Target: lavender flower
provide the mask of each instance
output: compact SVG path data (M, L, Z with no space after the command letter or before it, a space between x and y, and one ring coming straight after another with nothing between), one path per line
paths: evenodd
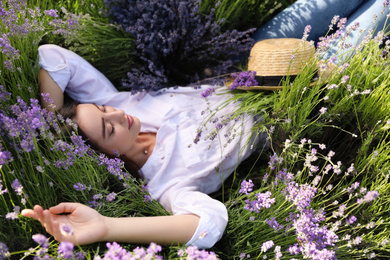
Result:
M357 202L359 204L363 203L367 203L372 202L375 198L379 196L379 192L375 191L369 191L362 199L358 199Z
M247 195L253 190L253 188L254 184L253 184L252 180L249 179L249 181L243 180L241 184L241 190L240 188L239 193L243 193Z
M41 234L36 234L32 236L32 239L42 247L44 248L48 248L49 246L49 239L45 236Z
M286 168L282 168L284 169L280 170L276 176L275 181L275 185L278 185L278 182L281 181L284 183L288 183L292 181L294 179L294 175L291 173L289 171L288 173Z
M235 63L239 62L239 57L248 55L253 43L250 35L254 30L240 32L236 30L221 32L219 22L214 20L214 9L207 15L203 15L199 9L199 2L195 0L182 1L170 0L155 1L151 0L142 1L126 0L121 1L105 0L109 15L129 33L134 37L135 51L138 59L137 68L132 69L128 74L128 80L123 81L123 86L130 88L134 92L142 90L157 90L163 87L175 85L186 85L205 78L232 72Z
M186 252L180 252L181 254L185 253L187 256L186 260L187 259L197 259L212 260L216 260L218 259L214 252L209 252L205 250L200 250L195 246L190 246L184 251ZM181 256L184 257L185 255ZM178 253L179 255L179 252Z
M272 219L266 219L267 224L273 229L276 231L274 232L276 232L284 228L284 226L278 223L276 219L275 218L275 217L270 218Z
M306 25L306 27L305 27L302 39L302 41L306 41L312 28L310 25Z
M282 256L281 250L281 246L275 246L274 253L275 251L275 260L280 260L283 255Z
M107 166L107 168L108 172L109 172L115 176L120 180L125 180L130 179L131 175L123 170L124 168L124 162L118 158L110 159L108 159L106 155L102 154L100 154L98 158L98 165L103 165Z
M256 199L252 201L249 200L249 199L245 201L246 203L245 209L250 211L254 211L257 213L259 213L262 208L270 208L273 203L275 203L275 198L271 198L272 194L270 191L268 191L264 193L257 193L256 195Z
M67 236L72 236L74 232L72 227L70 225L66 224L61 224L60 229L62 235Z
M346 220L346 223L350 225L352 225L355 221L356 223L357 218L354 216L352 216Z
M45 9L44 14L50 16L57 18L58 16L58 11L53 9L49 9L51 10L46 10Z
M210 96L215 92L215 88L211 87L205 90L205 91L201 93L201 96L205 98Z
M84 184L78 183L76 184L75 185L74 183L73 188L77 190L75 191L83 191L88 187Z
M7 193L7 189L5 187L3 190L3 187L2 180L0 179L0 192L0 196L6 193ZM1 178L1 174L0 173L0 177ZM1 169L1 164L0 167Z
M238 87L246 87L259 85L255 78L256 74L256 71L246 71L248 72L243 71L245 72L236 73L232 73L231 75L234 79L234 80L230 87L230 90L233 90L237 88Z
M23 187L20 183L18 179L15 179L11 185L11 186L19 196L22 195L23 189Z
M161 246L157 244L152 242L147 249L147 253L153 255L158 253L161 252L162 248Z
M268 163L270 169L274 170L275 169L275 165L277 164L281 164L283 162L283 158L282 157L278 157L278 156L275 152L274 154L270 156L270 159Z
M7 151L0 151L0 165L2 165L12 161L13 159L11 152Z
M112 202L114 199L115 201L115 199L117 195L115 192L111 192L111 193L107 195L106 200L110 202Z
M6 219L10 219L14 220L17 219L20 212L20 206L15 206L13 212L11 212L6 214Z
M0 242L0 260L4 260L9 258L10 256L10 254L8 248L5 243Z
M106 245L109 250L106 252L103 259L131 259L132 255L132 254L128 252L115 242L111 243L107 243Z
M151 195L144 195L144 201L147 202L152 202L153 199L149 196Z
M290 182L287 186L282 192L285 196L287 200L292 202L295 206L296 205L298 210L302 210L310 206L310 204L312 199L315 195L317 191L317 189L307 184L304 184L300 185L294 182Z
M320 114L325 114L327 110L327 108L326 107L322 107L319 111L320 111Z
M274 246L274 242L271 240L264 242L261 247L261 251L263 252L267 252L268 250Z
M74 254L73 252L74 248L74 244L70 242L64 241L62 243L61 241L58 247L58 252L59 256L60 256L65 259L74 259Z

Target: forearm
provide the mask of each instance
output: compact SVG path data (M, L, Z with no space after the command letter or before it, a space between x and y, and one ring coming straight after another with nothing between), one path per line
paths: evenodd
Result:
M196 215L177 215L175 216L141 217L127 218L113 218L105 217L106 226L108 231L102 239L102 241L110 241L147 244L154 242L161 245L165 245L178 244L183 245L189 241L195 232L199 222L199 217Z
M39 79L40 93L48 93L50 98L54 103L56 109L58 109L62 107L64 102L64 95L61 89L58 85L51 77L47 71L43 69L40 69L39 74ZM41 103L43 107L52 110L51 105L41 98Z

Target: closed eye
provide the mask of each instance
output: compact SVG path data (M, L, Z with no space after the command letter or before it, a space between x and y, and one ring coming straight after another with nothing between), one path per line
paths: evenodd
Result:
M109 135L112 136L114 134L115 130L114 125L110 122L109 122L111 126L111 131Z

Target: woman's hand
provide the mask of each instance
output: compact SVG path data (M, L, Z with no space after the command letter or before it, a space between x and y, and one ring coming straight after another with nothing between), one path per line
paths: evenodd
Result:
M114 241L119 242L148 244L152 242L159 244L169 245L173 244L185 244L193 235L199 223L199 216L195 215L158 216L154 217L125 217L121 218L105 217L100 214L95 210L82 204L76 203L61 203L56 206L52 207L47 210L43 210L41 206L37 205L32 209L26 209L22 210L21 214L26 217L30 217L40 221L48 233L52 235L57 241L67 241L81 245L104 241L110 242ZM71 236L62 231L63 225L68 225L73 231L73 235Z
M32 218L38 220L45 227L46 231L54 237L58 241L67 241L81 245L88 244L101 241L107 232L107 228L105 222L104 217L95 210L85 205L77 203L60 203L58 205L45 210L39 205L34 206L34 209L24 209L21 213L23 216ZM73 231L73 235L70 235L63 231L63 225L68 225Z

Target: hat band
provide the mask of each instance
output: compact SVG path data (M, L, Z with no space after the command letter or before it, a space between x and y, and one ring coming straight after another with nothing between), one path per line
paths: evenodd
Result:
M285 76L255 76L255 78L259 86L280 86L283 79L287 77ZM289 76L290 82L292 82L296 79L297 75L291 75Z
M287 76L283 75L285 76L255 76L255 78L259 86L280 86L283 80L288 76L291 83L297 78L297 75L291 75ZM317 71L310 80L312 80L318 77Z

